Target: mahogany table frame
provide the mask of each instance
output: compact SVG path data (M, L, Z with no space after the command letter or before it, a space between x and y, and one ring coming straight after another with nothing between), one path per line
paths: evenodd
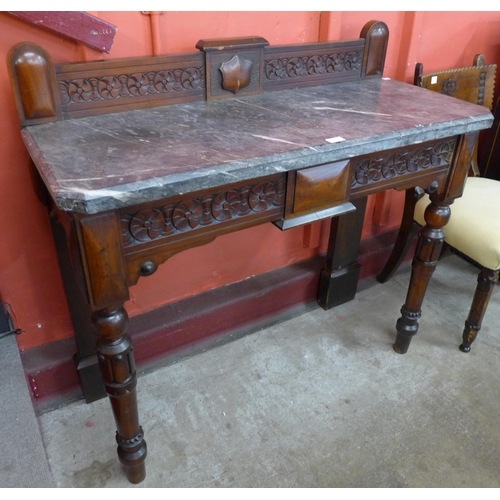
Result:
M431 193L431 203L426 213L427 224L420 234L406 300L397 323L396 352L405 353L418 328L421 304L443 242L443 228L450 215L449 203L461 195L478 133L474 131L452 137L453 154L449 162L432 169L386 179L349 191L346 184L352 173L347 160L339 167L342 173L332 180L328 174L310 178L295 170L161 200L161 206L189 201L194 195L208 204L203 216L210 217L214 198L230 189L265 201L267 190L273 191L274 201L261 212L254 212L205 227L197 233L164 239L159 243L139 243L126 247L121 228L135 214L159 208L159 200L92 213L73 207L62 207L49 195L46 200L54 230L78 347L78 369L87 402L101 397L100 387L104 387L110 399L117 427L118 454L130 482L139 483L145 478L146 441L139 420L136 396L136 375L132 342L127 333L128 317L123 305L129 297L128 290L140 277L152 274L162 262L182 250L207 243L220 235L271 221L282 229L333 216L325 268L321 276L318 302L325 310L355 296L360 265L356 262L367 195L391 188L409 189L417 185ZM385 23L372 20L363 27L359 40L276 47L269 47L264 39L257 37L228 40L200 40L197 53L71 64L54 65L48 53L36 44L26 43L14 47L9 55L11 77L25 142L37 168L43 163L43 152L38 151L26 127L74 118L203 100L224 99L289 88L382 78L389 33ZM112 71L124 74L161 68L182 72L192 67L201 68L206 77L175 92L154 93L113 100L86 100L76 104L68 98L68 80L85 75L86 82ZM300 64L312 62L320 51L352 53L356 56L352 65L338 72L298 71ZM264 61L274 59L278 61L299 60L294 78L281 72L281 78L264 77ZM226 64L227 74L221 69Z

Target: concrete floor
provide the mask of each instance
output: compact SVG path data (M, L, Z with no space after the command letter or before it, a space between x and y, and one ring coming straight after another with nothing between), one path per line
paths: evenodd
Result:
M458 351L463 325L475 287L477 270L451 254L441 261L428 291L419 331L406 355L397 355L392 348L396 320L406 292L410 269L407 264L392 281L382 286L373 280L362 283L356 300L326 312L319 308L293 319L151 373L139 374L138 387L140 413L148 444L147 479L138 486L127 483L116 456L115 429L109 404L105 399L90 405L80 402L41 415L40 423L50 465L57 487L179 487L327 487L331 488L398 487L500 487L500 388L498 371L500 352L500 291L496 292L485 317L483 328L469 355Z

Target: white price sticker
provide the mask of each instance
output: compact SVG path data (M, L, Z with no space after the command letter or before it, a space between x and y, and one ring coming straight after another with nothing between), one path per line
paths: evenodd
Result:
M344 138L340 137L336 137L332 138L327 138L326 140L325 138L326 142L333 143L341 142L345 140Z

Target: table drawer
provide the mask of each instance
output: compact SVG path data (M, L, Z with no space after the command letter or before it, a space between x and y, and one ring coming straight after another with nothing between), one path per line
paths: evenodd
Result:
M293 204L293 214L302 214L327 208L348 201L350 189L349 160L347 160L296 171L295 190Z
M286 203L285 219L277 224L283 229L293 227L348 212L356 208L349 202L351 182L350 165L349 159L335 162L299 170L289 175Z

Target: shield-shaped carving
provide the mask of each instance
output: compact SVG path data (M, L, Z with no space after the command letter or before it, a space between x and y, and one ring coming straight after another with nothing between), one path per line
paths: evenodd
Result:
M221 64L220 70L222 74L222 87L226 90L233 92L235 94L241 89L245 88L250 84L251 76L251 71L253 64L250 60L242 59L236 55L229 61Z

